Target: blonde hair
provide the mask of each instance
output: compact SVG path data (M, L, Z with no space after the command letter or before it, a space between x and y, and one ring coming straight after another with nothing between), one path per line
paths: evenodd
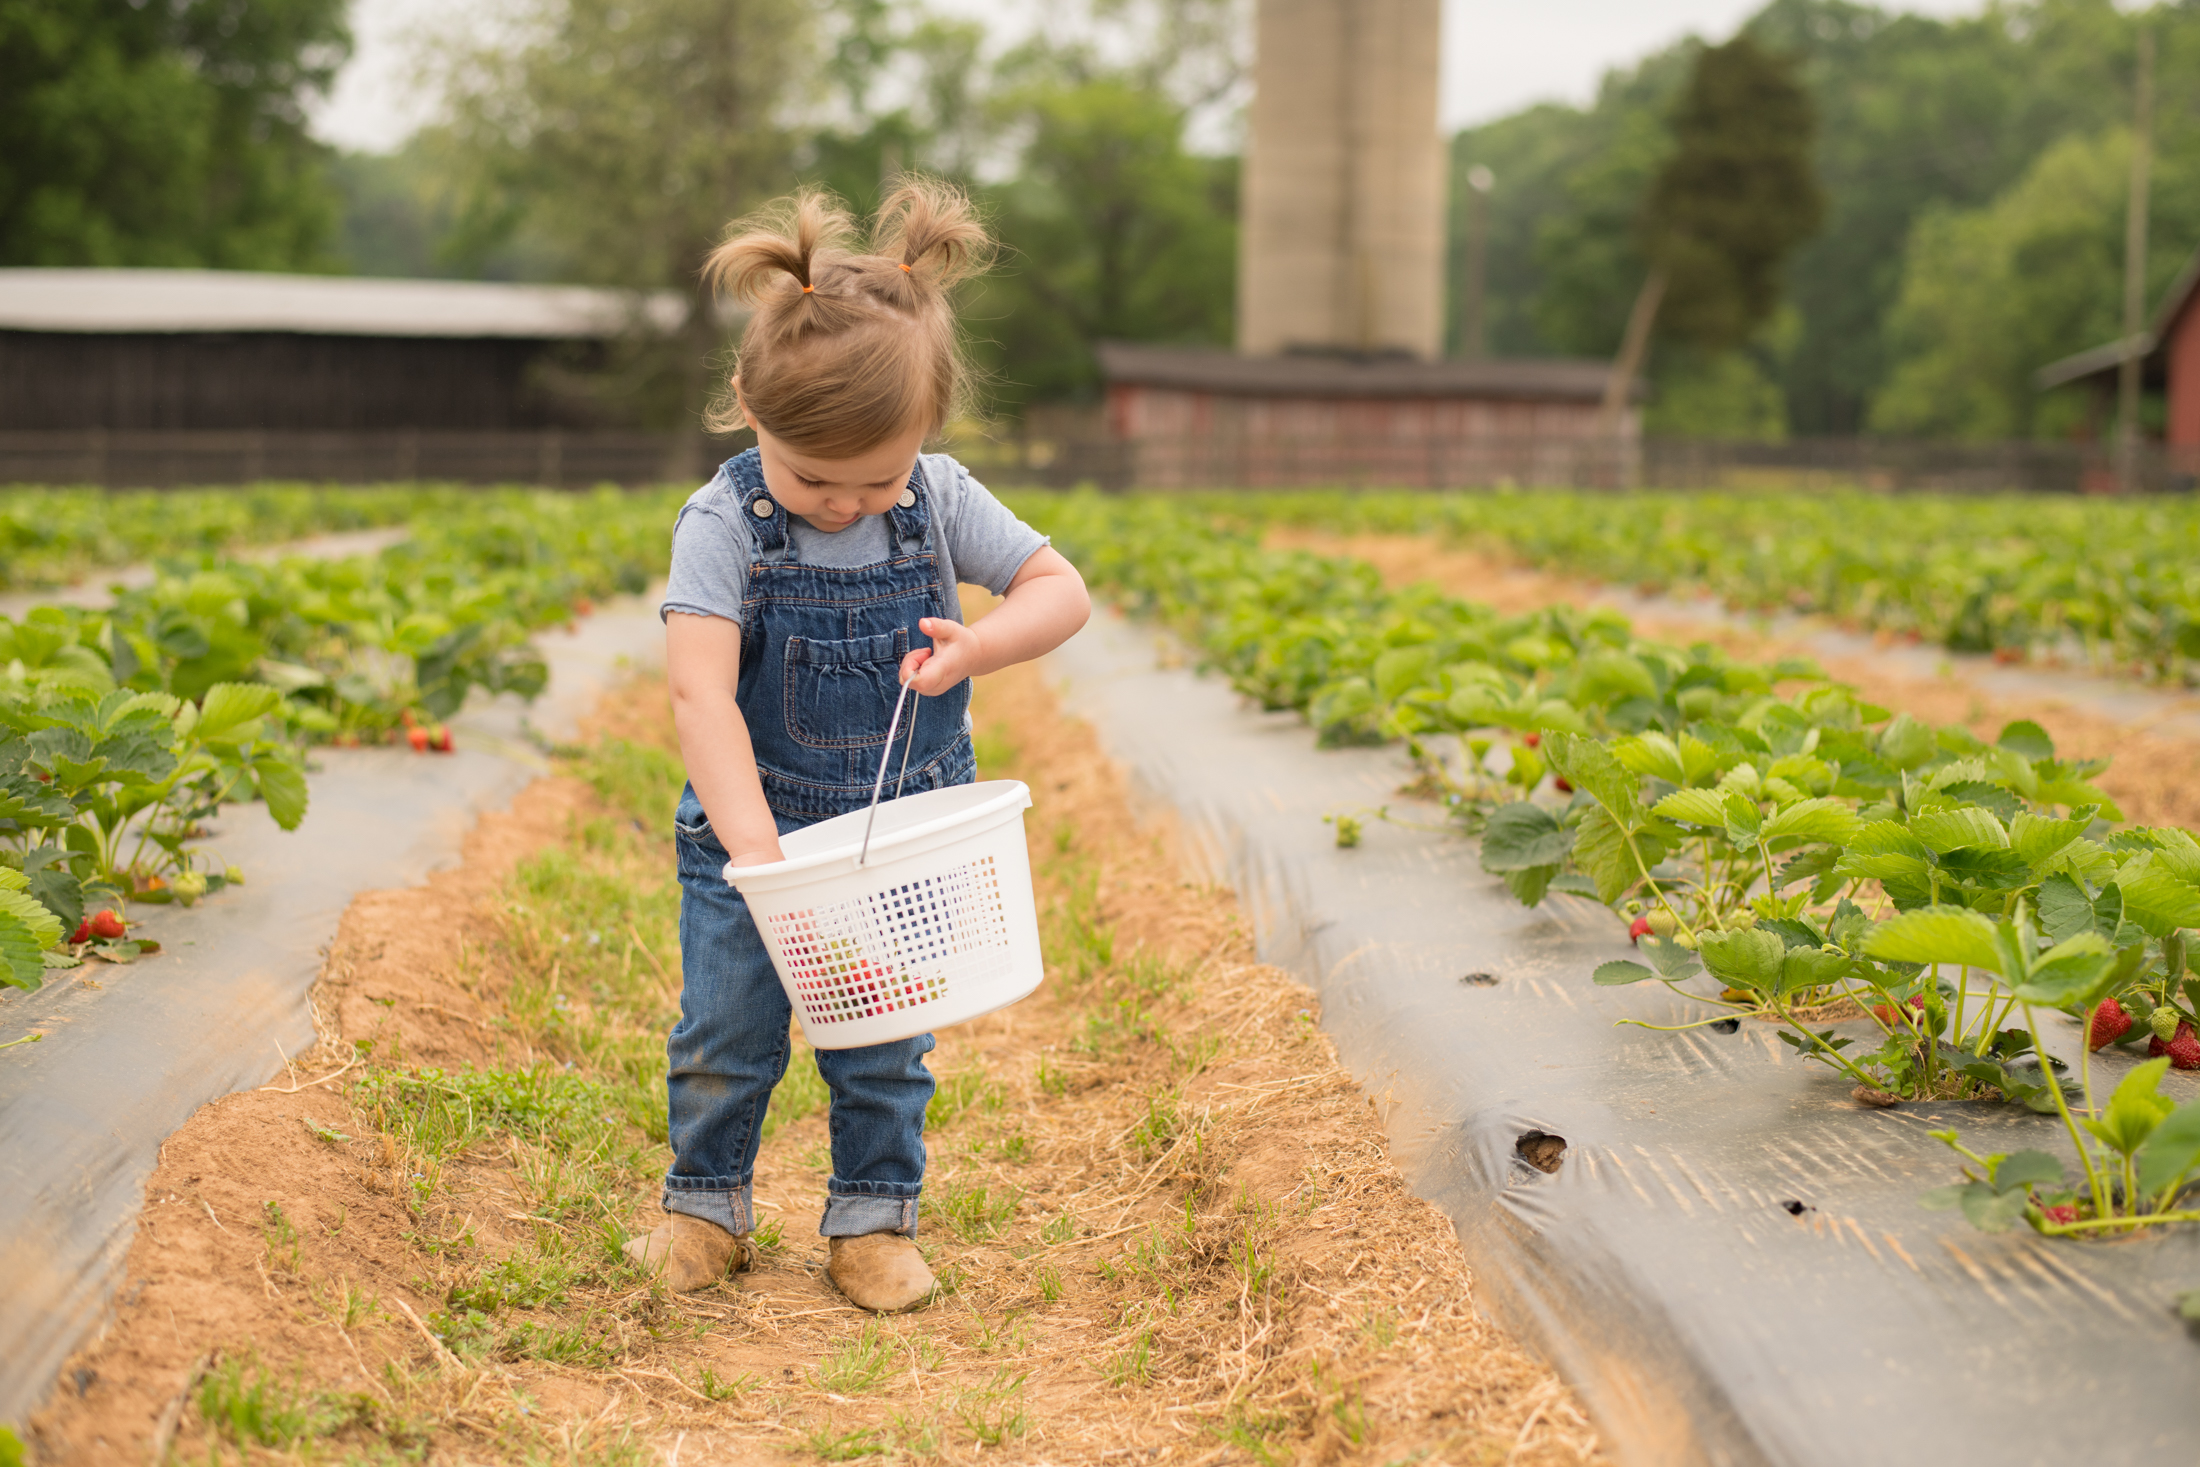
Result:
M954 285L986 267L993 244L962 192L936 179L908 178L892 191L875 215L866 249L855 249L857 226L837 200L820 190L804 190L732 225L703 268L706 282L753 309L737 353L732 383L705 420L715 432L744 428L742 405L766 431L802 451L837 460L856 456L916 426L935 434L962 404L970 375L949 294Z

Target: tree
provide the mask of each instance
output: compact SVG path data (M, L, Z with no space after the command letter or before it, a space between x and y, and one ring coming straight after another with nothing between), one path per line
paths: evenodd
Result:
M1824 205L1812 162L1815 114L1790 61L1765 51L1745 32L1722 46L1703 48L1670 120L1674 150L1657 175L1643 207L1638 232L1650 269L1634 306L1606 396L1607 413L1618 410L1631 386L1662 309L1667 335L1714 354L1745 344L1778 308L1785 260L1821 223Z
M1873 402L1869 422L1875 431L1989 440L2048 435L2082 426L2083 399L2071 394L2042 400L2031 384L2034 371L2056 359L2113 340L2120 334L2119 303L2130 133L2112 128L2092 136L2071 137L2046 151L2013 186L1981 208L1938 210L1920 222L1901 261L1901 292L1888 320L1895 367ZM2182 249L2150 251L2150 306L2200 239L2200 159L2186 153L2167 158L2156 192L2163 238L2182 240Z
M1004 113L1027 132L1016 176L985 194L1005 249L1001 274L975 294L970 315L980 333L991 338L987 354L1006 402L1089 395L1097 380L1091 345L1104 339L1224 344L1234 329L1236 160L1197 157L1184 149L1185 110L1165 96L1115 76L1076 82L1034 83L1003 100Z
M676 289L687 297L686 319L674 338L652 350L640 336L619 380L645 420L693 422L713 386L708 363L723 347L714 311L698 279L701 262L732 220L793 186L799 136L791 117L811 95L821 67L811 9L799 0L540 0L523 46L472 52L452 71L447 89L450 118L422 141L441 162L461 203L452 251L473 261L530 236L558 277L638 290Z
M0 265L326 269L337 198L326 176L327 150L306 135L306 99L326 89L351 47L341 0L0 0Z

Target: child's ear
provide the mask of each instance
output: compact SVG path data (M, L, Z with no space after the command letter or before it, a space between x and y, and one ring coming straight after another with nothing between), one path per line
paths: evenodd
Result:
M737 372L729 381L743 420L750 430L761 432L753 414L748 408L740 389L740 379Z

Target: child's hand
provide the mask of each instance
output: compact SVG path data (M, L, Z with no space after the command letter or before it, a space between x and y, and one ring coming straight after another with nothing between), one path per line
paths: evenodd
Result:
M958 683L980 672L982 649L977 633L965 624L942 618L923 618L919 623L920 630L935 641L933 648L916 648L906 655L900 667L900 680L922 696L937 696L950 690Z

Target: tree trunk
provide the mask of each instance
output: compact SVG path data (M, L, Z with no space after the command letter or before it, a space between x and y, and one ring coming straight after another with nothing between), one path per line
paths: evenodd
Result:
M1631 310L1620 349L1608 375L1600 416L1600 425L1605 436L1615 436L1646 352L1654 322L1667 285L1667 272L1660 266L1652 269L1640 290Z

